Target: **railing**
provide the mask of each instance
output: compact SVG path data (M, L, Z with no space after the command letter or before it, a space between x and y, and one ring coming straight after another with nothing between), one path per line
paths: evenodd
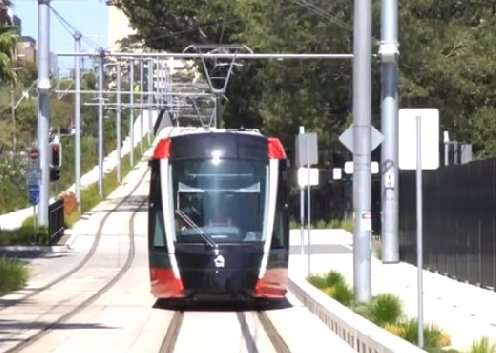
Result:
M60 199L55 202L49 205L49 228L48 239L49 245L56 244L60 239L64 232L64 203L62 199Z
M424 268L436 272L447 275L456 279L485 287L496 288L496 266L494 260L496 256L496 182L496 158L482 161L475 161L467 164L447 167L434 171L424 171L423 176L423 242ZM411 172L401 172L400 184L400 260L416 264L415 174Z

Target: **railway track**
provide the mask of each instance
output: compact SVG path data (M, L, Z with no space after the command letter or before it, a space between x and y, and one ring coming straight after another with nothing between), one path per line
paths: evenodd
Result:
M129 219L128 229L129 247L126 258L123 264L115 274L100 288L73 308L63 314L56 320L47 324L38 331L27 338L20 341L13 347L4 352L18 352L38 341L45 335L62 323L75 315L87 307L106 292L119 281L132 265L135 256L134 227L135 217L142 209L148 198L144 195L139 197L138 205L135 206ZM135 193L148 173L146 170L129 193L118 202L115 206L108 210L101 220L94 240L88 252L78 264L45 285L1 308L0 313L18 303L20 303L43 292L68 279L79 271L84 268L95 255L99 246L103 233L103 229L111 214L123 206L131 197L135 197ZM72 298L66 298L55 306L61 305Z
M174 353L176 345L180 335L185 316L194 315L194 313L180 311L176 311L172 317L160 347L159 353ZM275 353L291 353L290 349L274 325L269 318L266 312L262 311L256 311L256 317L260 326L266 334L270 342ZM254 312L250 311L246 312L239 311L235 314L240 327L243 341L247 352L252 353L267 352L267 347L259 347L258 336L251 331L247 321ZM206 351L213 350L224 343L214 339L205 342L205 347ZM211 323L215 323L215 313L210 313L213 315Z

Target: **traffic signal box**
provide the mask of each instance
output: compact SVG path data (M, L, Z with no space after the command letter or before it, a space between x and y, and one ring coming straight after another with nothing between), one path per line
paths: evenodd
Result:
M61 155L61 144L58 142L50 142L49 145L49 157L50 181L58 181L60 178L60 169L62 160Z

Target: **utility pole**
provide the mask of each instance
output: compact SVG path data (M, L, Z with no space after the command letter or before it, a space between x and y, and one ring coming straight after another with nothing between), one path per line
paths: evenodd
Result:
M130 80L129 78L130 85L129 89L130 99L130 109L129 122L130 142L130 165L134 167L134 110L133 106L134 102L134 94L133 96L134 90L134 58L131 58L130 75Z
M382 0L381 7L381 43L379 51L382 64L382 94L381 117L381 128L384 139L382 143L381 154L381 193L382 223L381 227L382 259L383 263L397 263L399 258L398 223L399 210L398 183L399 179L398 164L398 60L399 53L398 48L398 0Z
M80 185L81 173L81 131L80 108L80 97L81 79L80 64L81 58L76 56L75 59L75 91L74 109L75 139L75 180L76 196L78 204L78 208L80 209L81 201L81 189ZM75 51L78 52L80 51L81 39L81 33L77 30L74 35L75 43Z
M15 88L13 84L12 83L11 90L11 115L13 130L13 147L14 155L17 155L17 148L16 129L16 119L15 114L16 106L14 94L15 94Z
M353 164L353 198L355 220L354 225L353 252L355 301L360 302L369 302L371 292L371 171L370 167L371 161L371 0L354 0L353 70Z
M148 59L147 75L148 77L148 88L147 90L148 94L147 98L149 107L148 112L148 143L150 146L151 142L151 136L153 133L153 124L152 117L153 111L154 111L152 106L153 104L153 95L152 93L154 88L153 87L154 78L153 77L154 72L153 68L154 64L154 60L152 59Z
M143 83L144 71L143 60L144 59L140 58L140 103L141 107L143 107ZM139 132L140 140L140 150L142 154L143 152L143 115L144 109L142 108L140 110L140 134Z
M122 180L121 175L121 158L122 154L121 149L122 142L121 133L121 61L118 57L117 62L117 83L116 87L117 91L117 104L116 119L117 119L116 123L117 133L116 131L117 139L117 153L118 157L117 172L117 177L119 184Z
M38 64L38 134L38 146L40 153L41 184L40 187L40 197L38 209L38 226L48 227L49 186L49 168L48 163L49 153L48 149L50 120L49 101L49 92L50 88L49 71L50 41L49 35L50 23L49 8L50 0L38 0L38 56L37 60Z
M99 73L99 82L98 105L98 135L99 133L98 142L98 148L99 182L99 194L103 199L103 92L103 86L104 82L103 78L104 70L104 63L105 53L103 48L100 48Z

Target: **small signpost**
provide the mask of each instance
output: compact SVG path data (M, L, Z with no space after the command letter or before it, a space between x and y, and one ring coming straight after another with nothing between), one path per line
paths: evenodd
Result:
M309 166L318 164L318 152L317 133L305 133L305 127L300 127L300 133L296 136L295 147L295 163L298 168L298 182L300 186L300 207L301 229L301 254L304 255L304 188L307 187L307 238L308 236L307 245L308 263L307 272L310 276L310 191L310 186L318 184L318 170Z
M439 164L439 113L438 109L399 109L399 168L403 170L416 170L416 202L417 232L416 236L417 244L417 274L418 286L417 290L418 306L418 338L419 346L423 347L424 342L423 323L423 279L422 275L423 267L423 220L422 216L423 212L422 207L422 170L434 170L438 168Z
M40 185L39 185L41 177L40 164L39 158L40 152L37 146L32 146L28 151L27 155L28 157L26 173L26 178L28 193L28 197L29 201L33 206L33 224L35 231L35 238L37 233L37 220L36 207L40 200Z

